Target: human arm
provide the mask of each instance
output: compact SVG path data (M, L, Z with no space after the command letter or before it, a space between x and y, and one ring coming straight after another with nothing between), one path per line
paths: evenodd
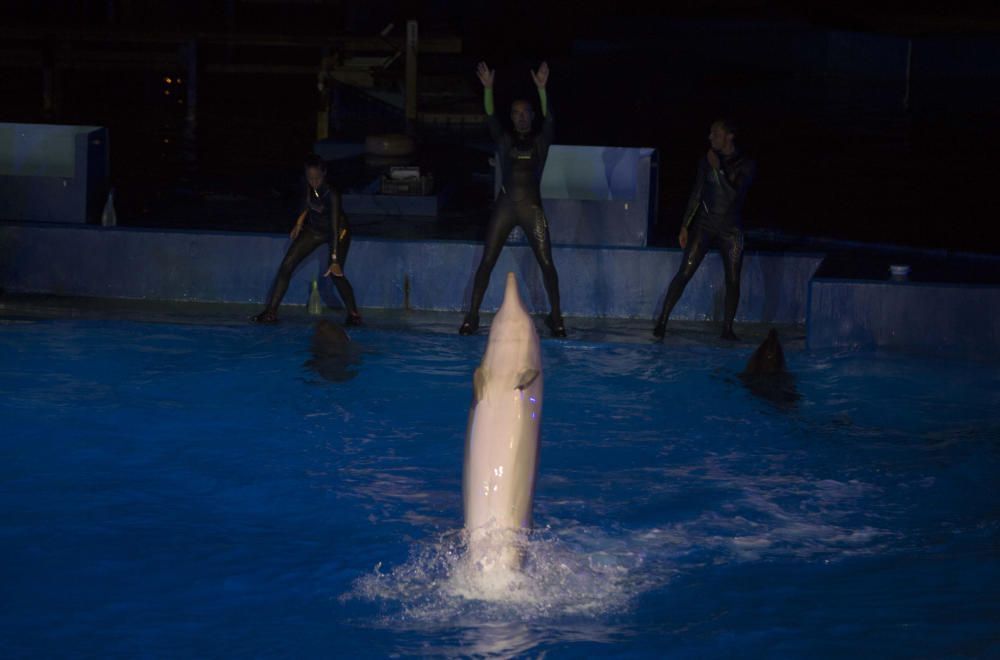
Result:
M307 210L303 210L301 214L298 217L290 233L290 239L295 240L301 231L303 224L308 212Z
M701 203L702 193L704 185L705 169L703 163L699 162L695 180L682 220L682 231L687 230L693 221L696 214Z
M503 130L495 113L495 105L493 88L493 84L495 76L495 70L489 69L485 62L479 62L477 69L477 76L482 84L484 89L484 108L487 119L487 124L492 139L496 142L500 141L503 134Z
M755 165L753 161L744 157L738 157L726 165L714 151L710 150L707 159L713 175L721 189L730 200L730 204L740 208L744 202L755 173Z
M549 68L546 62L542 62L537 71L532 70L531 74L539 96L540 110L543 117L543 123L541 133L546 145L551 143L554 130L554 120L548 100L547 89L547 82L549 75Z

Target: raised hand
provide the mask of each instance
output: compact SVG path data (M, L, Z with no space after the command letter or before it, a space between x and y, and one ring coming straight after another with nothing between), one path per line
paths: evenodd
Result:
M488 89L493 87L495 72L495 70L490 70L485 62L480 62L477 67L477 75L484 87Z
M545 87L549 76L549 68L546 61L545 63L544 60L536 71L532 70L531 75L536 87L543 88Z

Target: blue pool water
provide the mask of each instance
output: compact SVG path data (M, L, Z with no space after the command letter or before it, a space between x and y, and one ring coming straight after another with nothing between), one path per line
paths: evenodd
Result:
M1000 495L1000 373L995 365L909 358L887 354L786 352L801 397L795 407L779 407L750 393L736 377L754 345L728 347L694 341L657 344L544 340L545 391L540 472L525 577L503 593L475 598L461 571L461 460L472 373L486 340L411 329L367 328L351 333L361 353L352 378L330 382L306 367L311 327L299 321L271 327L80 320L0 321L0 641L3 657L435 656L658 657L960 657L1000 655Z

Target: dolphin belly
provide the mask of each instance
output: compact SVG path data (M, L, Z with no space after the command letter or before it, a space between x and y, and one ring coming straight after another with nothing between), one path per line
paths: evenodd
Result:
M489 400L480 401L472 412L467 440L463 485L466 529L474 529L486 526L520 529L529 529L532 524L532 506L538 458L538 435L541 412L541 382L525 390L513 389L507 392L489 392Z
M504 300L491 325L486 351L473 379L473 397L466 436L463 476L464 525L469 534L469 549L473 558L484 565L498 565L516 569L521 557L518 547L520 531L531 529L533 521L533 502L539 453L539 433L543 396L543 384L539 340L532 321L520 299L514 274L508 274Z

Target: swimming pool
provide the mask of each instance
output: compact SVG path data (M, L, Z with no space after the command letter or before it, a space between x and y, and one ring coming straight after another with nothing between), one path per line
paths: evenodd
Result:
M735 377L754 347L750 341L731 348L695 339L662 345L605 340L542 341L546 392L535 522L524 579L502 598L465 598L455 567L460 552L462 451L472 374L486 337L460 338L449 332L375 324L351 333L361 358L343 381L328 381L307 366L311 325L294 320L275 327L75 319L0 321L0 572L0 632L5 656L261 656L524 655L554 657L814 657L983 656L1000 654L997 478L1000 474L1000 377L996 365L910 358L884 353L813 353L785 345L801 399L786 409L751 395Z

